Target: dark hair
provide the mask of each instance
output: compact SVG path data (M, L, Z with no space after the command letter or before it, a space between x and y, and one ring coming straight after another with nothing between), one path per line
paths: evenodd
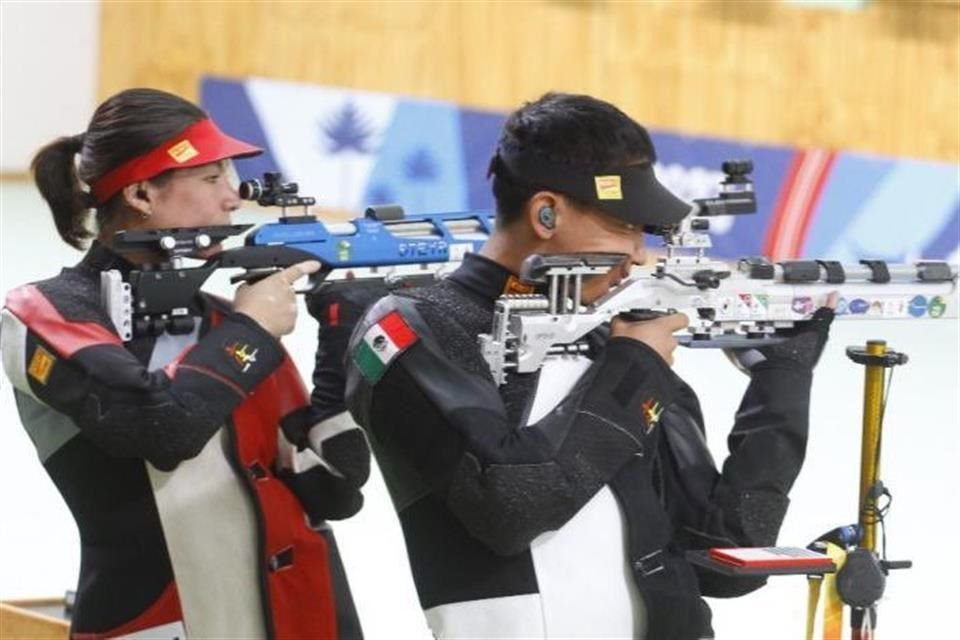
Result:
M194 104L175 95L158 90L141 88L122 91L109 98L96 109L85 133L59 138L38 151L33 159L31 167L37 187L51 209L58 233L65 242L78 249L84 249L84 241L94 236L86 224L89 210L96 207L97 223L101 227L110 222L122 204L122 191L98 207L89 192L81 184L91 185L112 170L127 161L151 150L194 123L207 117L206 113Z
M541 156L550 162L589 169L604 169L642 161L654 162L656 158L653 143L644 128L612 104L584 95L549 92L535 101L526 103L508 116L498 141L498 152L511 153L525 152ZM491 162L492 190L496 204L498 224L507 226L519 218L525 205L536 192L545 189L542 185L532 184L511 173L496 154ZM586 207L587 205L567 196L575 204Z

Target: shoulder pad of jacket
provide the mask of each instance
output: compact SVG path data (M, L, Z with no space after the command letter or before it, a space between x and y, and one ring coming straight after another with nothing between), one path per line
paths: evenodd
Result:
M16 288L8 293L5 303L5 309L54 348L61 356L68 357L83 348L100 344L121 345L122 341L116 332L97 322L72 320L65 317L51 301L33 283Z

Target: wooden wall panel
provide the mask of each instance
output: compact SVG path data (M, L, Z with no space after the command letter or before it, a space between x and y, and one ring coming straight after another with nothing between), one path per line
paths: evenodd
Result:
M716 0L712 2L673 1L619 2L198 2L103 2L100 98L130 86L156 86L195 98L199 75L262 76L449 100L480 107L508 109L549 89L586 92L615 102L645 124L684 132L710 134L763 142L832 147L960 162L960 2L876 1L862 11L833 11L798 7L782 3Z

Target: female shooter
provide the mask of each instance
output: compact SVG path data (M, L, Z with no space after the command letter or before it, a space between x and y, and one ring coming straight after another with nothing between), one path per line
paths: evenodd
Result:
M359 488L367 477L368 453L363 439L321 438L311 431L313 413L301 379L278 339L293 330L297 307L291 283L320 267L315 261L295 265L237 291L232 304L200 293L195 301L193 330L183 333L159 328L124 343L101 303L101 273L144 270L160 255L148 250L121 256L113 245L115 232L228 224L240 201L229 179L229 160L258 154L262 150L223 134L199 107L174 95L150 89L132 89L114 95L97 108L85 133L55 140L37 153L32 166L37 186L50 207L60 238L78 250L94 238L82 261L53 277L10 291L2 314L3 364L14 386L21 419L46 469L73 513L81 538L81 566L71 630L73 638L101 638L145 634L152 638L215 637L335 638L360 636L359 628L332 534L322 520L352 515L360 506ZM313 457L297 474L288 463L294 455ZM96 235L86 227L91 208L95 210Z

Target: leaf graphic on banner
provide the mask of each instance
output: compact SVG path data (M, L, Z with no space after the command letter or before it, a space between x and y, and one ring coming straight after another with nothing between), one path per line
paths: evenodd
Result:
M395 198L393 192L388 185L379 184L372 187L368 192L369 204L375 205L378 204L386 204L395 202Z
M405 168L406 177L411 181L416 182L430 182L436 179L437 175L437 167L435 161L426 148L419 148L411 153L406 159Z
M416 186L414 199L413 203L416 211L420 212L424 211L429 201L430 189L429 185L437 179L439 171L434 158L426 148L421 147L410 153L406 158L404 164L405 177Z
M375 129L354 102L348 100L339 108L335 114L320 124L325 143L324 150L332 156L339 156L339 187L336 200L339 206L350 206L349 186L352 182L352 163L357 155L368 155L374 153L371 142Z
M374 150L369 145L370 139L375 132L368 120L352 101L347 101L332 117L321 123L321 128L327 143L327 149L332 155L351 151L362 154L371 154Z

